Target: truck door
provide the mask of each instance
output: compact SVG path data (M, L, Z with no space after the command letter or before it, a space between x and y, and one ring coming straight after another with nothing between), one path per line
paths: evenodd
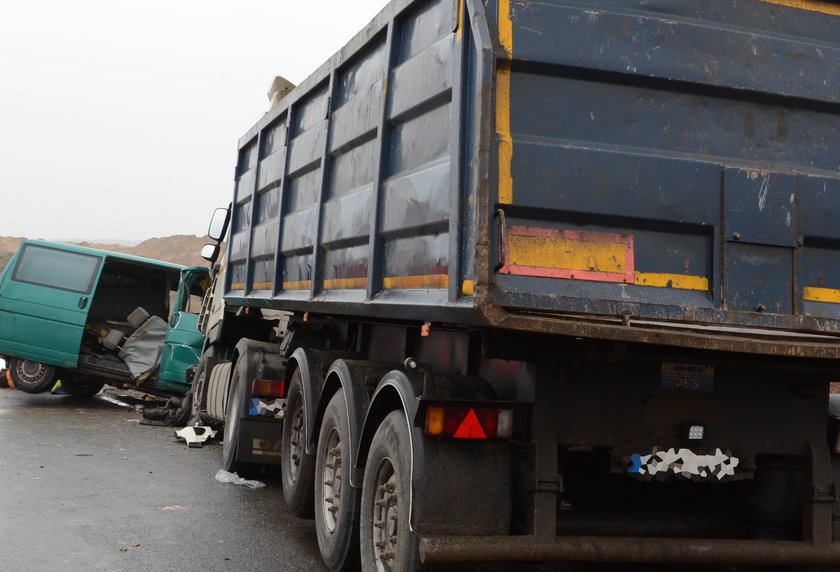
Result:
M176 301L170 316L169 327L164 342L164 346L161 359L158 386L160 390L184 393L189 389L186 379L186 369L197 364L203 347L204 335L198 328L198 319L203 295L210 283L208 269L199 267L185 268L181 274Z
M0 352L13 356L68 368L76 367L88 312L92 303L93 293L102 268L103 257L59 249L37 244L24 243L13 262L13 266L0 287Z

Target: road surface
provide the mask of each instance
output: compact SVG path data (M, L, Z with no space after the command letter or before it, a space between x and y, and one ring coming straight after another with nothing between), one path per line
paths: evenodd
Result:
M66 572L98 570L119 571L203 570L208 571L277 569L323 571L312 522L300 520L287 513L278 479L263 479L268 485L258 490L215 481L214 477L220 466L220 447L217 443L193 450L174 438L172 428L140 425L141 414L132 408L118 406L99 397L86 399L48 394L30 395L16 390L0 389L0 571L62 570Z

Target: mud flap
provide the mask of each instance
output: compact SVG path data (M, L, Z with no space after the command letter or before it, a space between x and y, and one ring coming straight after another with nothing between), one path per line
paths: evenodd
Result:
M281 461L282 424L275 421L268 421L246 417L241 419L239 441L237 451L237 461L249 463L272 465L279 465Z

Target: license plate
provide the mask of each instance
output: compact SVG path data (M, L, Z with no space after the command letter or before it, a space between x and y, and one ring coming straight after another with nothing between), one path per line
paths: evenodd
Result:
M729 451L723 452L719 448L708 454L698 454L686 448L661 450L654 448L650 454L632 454L629 458L630 463L627 472L645 479L658 478L663 479L669 476L675 476L682 479L721 481L733 476L739 463L739 458L735 457Z

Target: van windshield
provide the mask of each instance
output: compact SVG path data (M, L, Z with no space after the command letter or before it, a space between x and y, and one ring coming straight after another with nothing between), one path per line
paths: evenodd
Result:
M24 246L14 273L12 279L19 282L28 283L80 293L90 293L101 262L101 257L65 251L31 244Z

